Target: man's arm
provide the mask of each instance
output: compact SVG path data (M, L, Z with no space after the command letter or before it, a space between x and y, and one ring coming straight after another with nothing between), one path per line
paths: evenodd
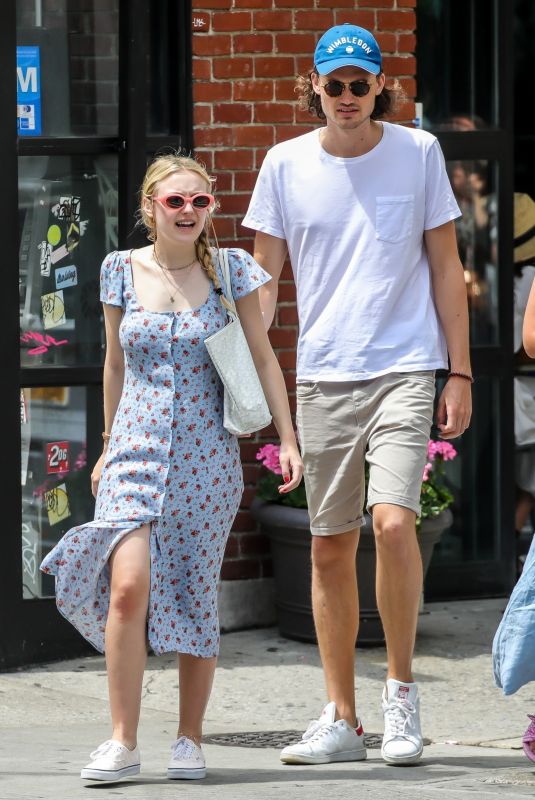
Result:
M451 371L471 375L469 344L469 326L467 297L463 268L458 255L454 223L451 221L435 228L425 231L424 238L431 271L434 300L447 343ZM450 439L462 434L469 424L471 415L471 386L469 381L460 377L450 377L440 397L437 412L437 424L443 438Z
M287 245L285 240L262 232L257 232L255 237L254 258L267 273L271 275L272 280L260 287L259 296L262 313L266 330L270 328L275 314L278 292L278 283L287 253Z

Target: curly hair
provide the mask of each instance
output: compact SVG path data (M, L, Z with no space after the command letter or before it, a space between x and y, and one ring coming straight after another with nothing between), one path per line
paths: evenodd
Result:
M380 94L376 96L374 108L370 118L374 120L381 119L395 113L406 97L405 93L398 80L394 79L388 88L385 86ZM295 91L299 96L298 101L299 107L322 120L326 118L322 108L320 95L314 91L312 80L312 75L319 75L315 67L309 72L307 76L298 76Z

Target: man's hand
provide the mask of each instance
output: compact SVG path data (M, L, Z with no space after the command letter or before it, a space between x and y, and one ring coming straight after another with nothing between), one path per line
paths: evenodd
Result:
M436 416L437 425L442 439L452 439L461 435L469 427L472 409L471 392L471 384L464 378L452 376L448 380L440 396Z

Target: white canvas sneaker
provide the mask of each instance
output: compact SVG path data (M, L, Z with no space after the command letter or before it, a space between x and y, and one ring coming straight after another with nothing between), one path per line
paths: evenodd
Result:
M420 726L418 689L415 683L405 683L389 678L383 691L382 704L384 716L385 728L381 752L382 757L386 763L394 765L411 765L419 760L423 751L423 740Z
M171 759L168 765L167 774L168 779L199 779L206 777L206 767L204 755L201 748L192 740L185 736L181 736L171 745Z
M361 723L357 719L357 729L353 728L344 720L335 721L336 713L336 706L334 702L330 702L324 709L319 719L311 722L302 737L301 741L296 744L288 746L281 751L280 759L283 763L292 764L321 764L335 762L365 760L366 756L366 750L364 744L364 734Z
M91 762L81 770L81 778L86 780L109 781L107 782L117 781L128 776L140 773L140 752L137 746L132 751L116 740L107 740L90 754Z

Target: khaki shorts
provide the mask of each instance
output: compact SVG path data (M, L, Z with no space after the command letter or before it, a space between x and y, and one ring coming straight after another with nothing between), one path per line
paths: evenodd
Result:
M301 383L297 385L297 426L305 470L304 474L312 535L331 535L345 532L364 525L363 511L365 486L364 469L366 459L369 465L368 510L378 503L400 505L420 514L420 491L432 419L435 390L434 371L393 373L365 381Z

